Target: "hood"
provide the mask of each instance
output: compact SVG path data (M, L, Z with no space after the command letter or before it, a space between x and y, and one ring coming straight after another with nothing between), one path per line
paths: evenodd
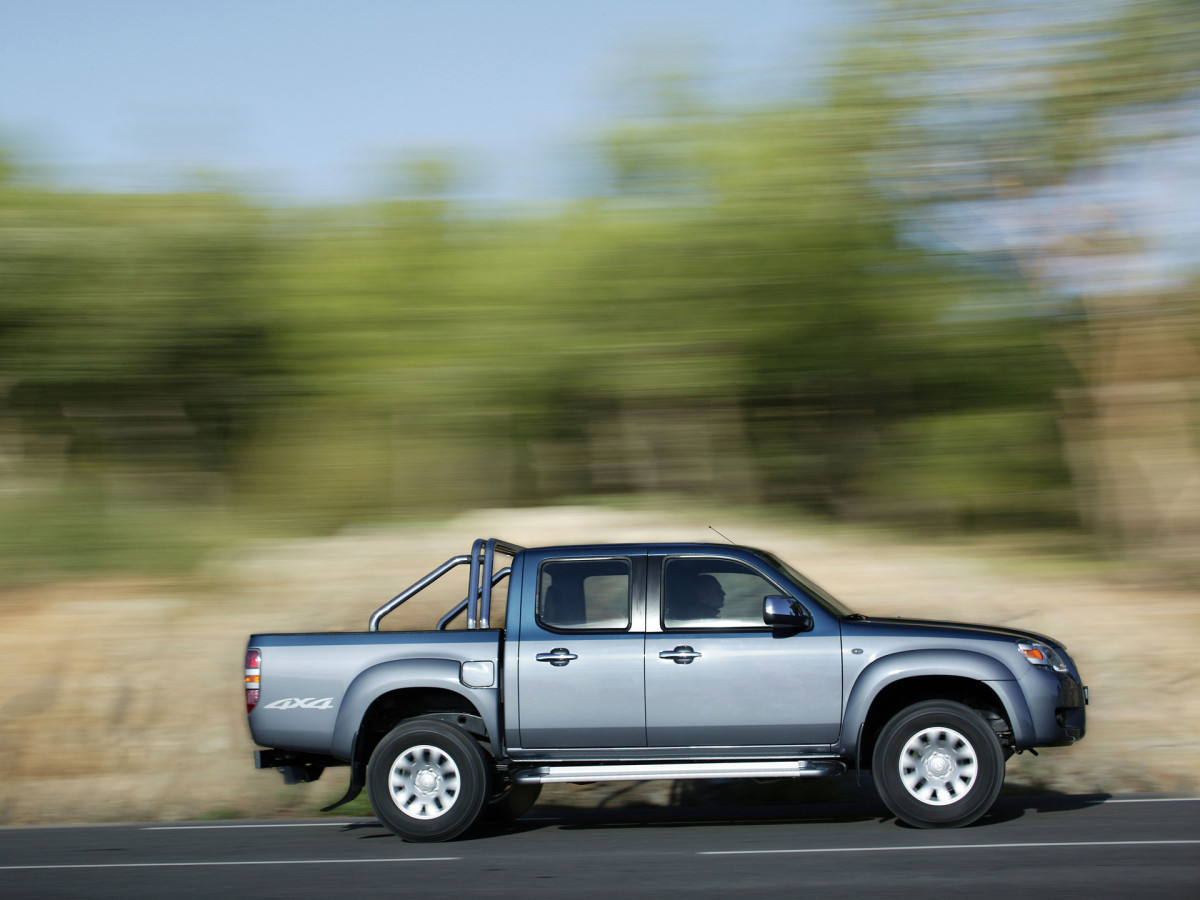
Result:
M1060 643L1044 635L1006 627L934 620L857 616L842 619L842 625L844 634L866 634L883 632L901 634L911 634L937 632L942 636L981 637L992 637L1014 641L1021 640L1047 643L1058 649L1064 649Z

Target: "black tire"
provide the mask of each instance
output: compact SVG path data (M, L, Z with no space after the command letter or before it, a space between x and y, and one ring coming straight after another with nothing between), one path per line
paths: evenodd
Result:
M455 726L432 720L415 719L398 725L378 744L369 761L367 775L368 796L374 813L393 833L410 842L431 842L452 840L476 823L491 792L491 767L486 763L484 752L472 736Z
M511 783L490 798L484 809L483 817L487 821L495 823L504 823L514 821L528 812L536 802L543 786L539 783Z
M874 780L881 799L899 819L918 828L960 827L975 821L991 809L1002 787L1005 769L1002 749L993 729L982 716L963 704L949 701L925 701L901 710L883 728L876 743L872 761Z

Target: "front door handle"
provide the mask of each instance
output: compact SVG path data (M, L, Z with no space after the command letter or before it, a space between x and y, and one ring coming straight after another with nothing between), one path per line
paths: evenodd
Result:
M570 653L567 648L555 648L547 653L540 653L535 656L535 659L540 662L549 662L552 666L559 667L567 665L571 661L577 659L577 655Z
M673 650L659 652L659 657L663 659L671 659L677 664L684 665L691 664L692 661L702 655L701 653L694 651L692 647L684 645L680 645Z

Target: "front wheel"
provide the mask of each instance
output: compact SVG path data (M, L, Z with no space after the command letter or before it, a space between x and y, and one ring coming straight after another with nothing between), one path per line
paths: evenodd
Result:
M978 713L963 704L949 701L925 701L903 709L890 720L879 735L872 760L874 778L881 799L900 820L919 828L958 827L972 823L991 809L1004 781L1004 756L994 731Z
M465 731L438 721L420 719L400 724L382 739L370 758L367 775L368 794L373 811L388 828L403 839L416 842L446 841L458 836L474 824L490 794L491 773L483 752L476 741Z

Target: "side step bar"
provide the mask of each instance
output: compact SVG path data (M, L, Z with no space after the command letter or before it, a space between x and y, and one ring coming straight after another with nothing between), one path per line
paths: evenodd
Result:
M840 760L800 760L766 761L681 763L645 763L590 765L550 765L514 770L512 780L519 783L551 783L734 778L822 777L842 774L847 767Z

